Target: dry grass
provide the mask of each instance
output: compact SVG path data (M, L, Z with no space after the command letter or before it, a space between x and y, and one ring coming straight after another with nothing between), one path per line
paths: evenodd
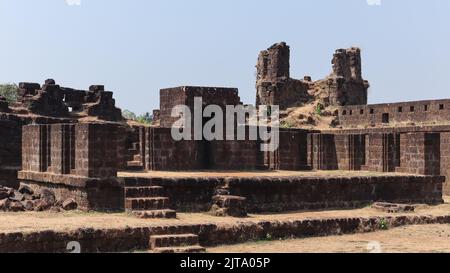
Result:
M322 114L317 114L318 101L313 101L298 107L287 108L289 109L280 112L280 118L281 123L288 127L296 128L309 129L329 129L333 127L331 125L336 118L337 117L332 114L336 108L330 107L321 110Z

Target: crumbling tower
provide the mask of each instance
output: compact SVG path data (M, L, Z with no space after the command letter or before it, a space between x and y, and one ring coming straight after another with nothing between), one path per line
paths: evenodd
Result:
M256 86L257 92L256 105L279 105L280 109L284 109L297 103L304 102L307 95L308 83L298 80L290 79L290 47L284 42L282 42L275 44L266 50L260 52L256 66L257 70L257 79Z
M332 105L337 105L341 106L348 105L363 105L367 104L367 98L369 83L362 78L361 65L361 56L360 49L355 47L347 49L338 49L333 56L332 64L333 66L333 71L329 78L329 103Z
M270 82L281 81L289 79L290 75L290 47L283 42L281 43L275 44L268 49L260 52L258 59L257 70L258 81L263 81Z
M332 62L333 70L331 74L323 80L312 81L311 77L307 76L299 80L290 77L290 48L286 43L282 42L272 46L266 50L260 52L257 64L257 77L256 86L257 92L256 105L279 105L280 109L282 110L292 107L302 106L305 102L317 101L324 105L342 106L349 105L363 105L367 104L367 91L370 84L362 78L361 65L361 53L359 48L354 47L347 49L338 49L333 56Z

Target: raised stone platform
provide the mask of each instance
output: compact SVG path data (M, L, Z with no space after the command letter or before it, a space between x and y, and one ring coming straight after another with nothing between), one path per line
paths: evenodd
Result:
M27 185L35 191L39 192L43 189L49 189L54 193L57 200L65 200L71 197L78 204L78 208L82 210L117 211L122 211L124 207L123 197L124 198L123 186L117 178L104 179L83 177L74 175L63 175L50 173L46 173L26 171L18 171L18 177L22 185Z
M446 178L439 176L405 175L368 172L344 172L340 171L300 172L271 172L145 172L135 173L118 173L125 187L138 187L159 186L164 188L165 196L169 198L173 209L184 212L205 212L210 210L214 200L214 196L221 195L228 195L246 198L246 210L251 213L278 212L301 210L333 208L354 208L378 202L438 204L443 203L442 194L442 186Z

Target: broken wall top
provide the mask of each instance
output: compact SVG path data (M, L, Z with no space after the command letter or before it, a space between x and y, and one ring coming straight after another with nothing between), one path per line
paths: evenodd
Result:
M17 94L18 98L16 102L11 104L9 109L18 114L32 114L53 117L70 118L74 118L78 119L92 117L101 120L118 122L123 120L121 110L115 106L115 102L112 92L106 91L102 85L93 85L87 91L83 90L78 90L59 86L53 79L48 79L42 86L37 83L33 83L23 82L19 83ZM4 110L0 100L0 111Z

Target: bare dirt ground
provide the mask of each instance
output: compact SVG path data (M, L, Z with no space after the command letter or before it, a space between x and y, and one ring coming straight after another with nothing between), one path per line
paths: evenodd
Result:
M359 209L341 210L306 211L276 214L266 214L250 215L246 218L218 217L212 216L205 213L177 213L177 219L140 219L125 213L110 214L102 213L68 212L62 213L40 212L0 213L0 233L17 232L29 232L49 230L60 231L68 231L83 228L105 229L110 228L145 227L167 225L194 224L200 224L211 223L228 225L237 223L248 222L271 221L276 220L281 221L311 219L345 218L372 217L384 217L398 215L420 215L445 216L450 214L450 197L445 197L445 204L437 206L430 206L422 205L415 210L417 211L412 213L392 214L385 213L369 207Z
M188 178L195 177L355 177L378 176L411 176L407 174L397 173L365 172L367 171L241 171L207 171L185 172L150 171L152 172L119 172L117 176L122 177L190 177Z
M314 253L368 253L372 252L379 253L450 253L450 225L418 225L395 228L391 230L360 234L299 239L294 240L272 241L263 241L231 246L223 246L206 249L211 253Z

